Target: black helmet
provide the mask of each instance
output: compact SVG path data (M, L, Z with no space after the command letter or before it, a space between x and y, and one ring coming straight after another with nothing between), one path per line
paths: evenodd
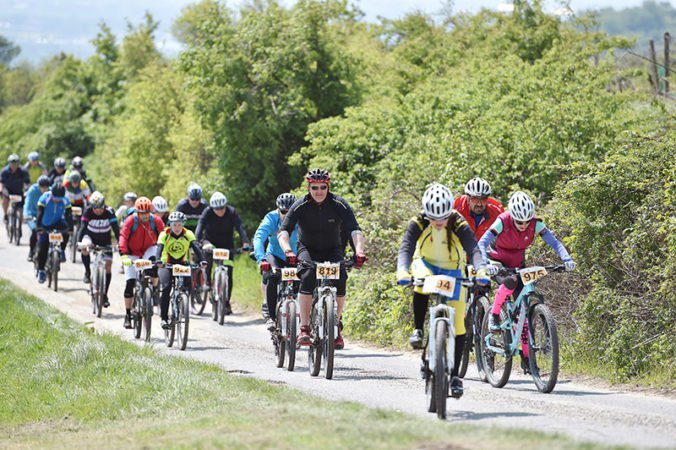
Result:
M38 179L37 182L39 186L44 187L49 187L51 183L50 182L49 177L45 175L41 175Z
M51 187L51 192L54 198L61 198L65 196L65 190L64 186L60 183L57 183Z
M59 157L55 159L54 163L54 167L57 168L65 169L66 167L66 162L64 158Z
M330 183L330 176L328 171L319 168L311 170L307 173L306 180L309 183Z

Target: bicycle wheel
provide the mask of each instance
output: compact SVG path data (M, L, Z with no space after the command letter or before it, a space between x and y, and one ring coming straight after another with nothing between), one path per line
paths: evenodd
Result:
M191 292L190 299L192 313L199 316L203 313L208 299L209 289L205 277L205 271L201 270L195 271L195 285Z
M151 332L153 309L153 299L152 292L150 287L146 287L143 291L142 298L143 318L143 326L145 334L145 342L151 342Z
M225 271L222 271L221 274L219 298L218 309L218 321L219 325L224 325L225 310L225 306L227 301L229 300L227 296L228 290L228 278L226 275Z
M446 419L446 401L448 394L448 385L449 383L447 369L447 351L448 323L441 319L436 321L435 334L435 367L433 376L434 378L434 392L437 417L442 420Z
M286 326L287 333L286 337L287 341L288 364L287 369L289 371L293 371L295 367L296 347L297 334L296 319L297 312L296 309L296 303L292 301L288 303L287 316L286 318L287 322L287 328Z
M473 339L474 339L473 345L475 360L477 367L478 376L481 381L486 382L487 378L481 356L482 355L483 347L481 328L485 315L490 309L490 304L487 298L482 296L477 299L477 301L474 319Z
M21 233L21 224L19 221L19 215L17 212L13 212L11 219L12 223L14 244L18 246L20 245ZM10 242L11 244L11 240L10 238Z
M275 354L277 358L277 367L279 368L283 367L285 358L286 351L286 347L285 336L283 336L281 332L282 328L283 314L283 302L278 302L277 306L276 317L276 329L273 333L273 339L275 350Z
M141 337L142 329L142 319L141 317L143 308L142 293L140 286L135 289L133 303L132 319L133 323L134 336L137 340Z
M185 350L188 340L189 326L190 312L189 295L185 292L181 292L179 295L179 310L178 319L176 323L176 327L178 339L178 346L180 350Z
M221 277L221 271L217 269L215 273L214 278L212 283L211 296L212 320L217 321L218 319L218 311L220 299L220 286L222 282Z
M94 276L91 280L90 288L91 292L91 298L93 310L93 314L100 318L102 313L102 296L101 287L102 285L100 272L101 272L100 266L95 262L95 271Z
M172 296L170 300L170 304L169 319L171 323L170 329L165 331L165 336L168 347L172 347L176 336L176 327L177 323L178 313L176 306L178 299L175 297L179 294L172 292Z
M312 344L308 349L308 363L311 376L318 376L321 368L322 354L322 346L319 340L319 321L321 320L318 316L315 302L313 304L310 321L311 331L313 338Z
M59 250L53 251L51 256L52 260L52 285L54 292L58 292L58 274L60 266L60 254Z
M465 325L466 333L465 344L461 358L458 374L459 378L464 378L466 374L469 363L469 359L474 343L474 335L472 327L472 321L473 311L470 309L469 313L465 316Z
M325 366L325 379L332 379L334 365L335 343L335 330L336 320L334 312L334 304L335 300L333 296L327 295L322 300L324 303L324 314L323 327L324 331L323 346L323 354Z
M74 263L76 262L77 248L77 240L75 237L78 235L79 231L79 225L76 221L71 238L70 244L71 250L71 262Z
M532 346L529 346L529 363L532 376L536 386L539 391L545 393L551 392L554 388L557 381L559 369L559 344L556 323L548 307L543 304L537 304L531 310L531 331L533 338Z
M502 388L507 382L511 373L512 363L512 356L510 351L511 339L511 335L509 330L503 330L500 337L495 337L489 330L489 313L485 314L481 329L482 349L481 353L482 363L488 381L493 387ZM507 315L504 305L499 315L502 324L507 319ZM500 352L495 352L485 346L487 337L493 347L498 348Z

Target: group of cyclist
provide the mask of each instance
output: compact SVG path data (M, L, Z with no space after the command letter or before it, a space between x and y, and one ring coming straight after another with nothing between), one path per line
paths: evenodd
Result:
M153 274L154 284L160 286L162 327L169 328L168 309L171 274L163 265L187 262L190 256L210 275L213 263L210 250L215 247L234 249L234 231L238 232L244 250L249 247L249 239L240 217L222 192L213 192L208 204L203 198L202 188L194 182L188 186L187 195L170 214L165 198L157 196L151 200L130 192L124 195L122 206L115 212L86 177L81 158L75 158L68 173L63 158L58 158L48 176L36 153L32 153L25 168L20 167L18 155L11 155L2 174L3 206L6 221L8 194L24 195L24 189L34 179L25 196L24 216L32 217L30 260L37 242L38 281L43 283L47 244L44 232L36 235L37 230L58 230L64 232L63 250L68 242L67 231L73 229L72 205L85 206L77 241L111 248L107 254L105 307L109 306L107 292L111 277L112 234L118 242L126 279L124 298L126 311L124 326L130 329L133 291L137 274L130 263L139 258L155 260L158 270ZM554 249L568 270L575 270L575 263L564 247L535 213L535 204L528 194L518 190L510 197L507 212L498 200L492 197L489 182L475 177L466 183L463 195L456 199L448 187L438 183L429 184L422 197L422 211L408 222L397 257L397 280L400 285L410 285L413 280L432 275L463 277L468 263L477 268L476 282L488 289L492 276L498 284L489 318L489 331L499 333L499 312L507 297L518 294L523 285L517 275L500 276L500 268L524 268L525 251L538 235ZM289 192L277 196L276 209L267 213L254 234L253 253L262 275L261 288L269 316L266 326L274 331L280 267L298 267L300 316L299 346L309 346L312 340L309 321L317 275L307 262L342 262L348 243L354 250L354 267L359 268L367 261L364 236L347 201L333 192L329 173L322 169L309 170L305 178L307 194L299 199ZM451 303L455 310L455 366L451 374L451 394L458 399L464 391L457 369L465 343L465 304L467 291L459 286L459 299ZM417 285L412 294L414 331L408 340L414 349L422 348L429 296ZM347 272L343 267L334 283L337 291L337 318L340 322L345 303ZM82 254L86 282L90 281L90 259L86 248ZM342 322L335 340L335 349L344 348ZM522 363L528 359L527 345L523 345ZM232 271L228 271L229 297L232 289ZM232 313L228 302L225 314Z

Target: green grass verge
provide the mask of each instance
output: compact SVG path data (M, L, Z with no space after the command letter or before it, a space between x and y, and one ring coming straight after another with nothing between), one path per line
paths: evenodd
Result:
M0 281L0 336L0 447L50 448L77 447L98 448L103 447L262 448L520 448L597 448L592 445L581 445L563 437L527 431L489 429L424 420L400 413L367 408L355 403L329 401L255 379L233 376L216 366L184 358L161 356L150 347L140 347L109 334L98 335L5 281Z
M263 298L260 287L261 283L261 277L257 264L246 255L239 255L235 258L233 276L233 283L232 302L238 306L254 312L260 313Z

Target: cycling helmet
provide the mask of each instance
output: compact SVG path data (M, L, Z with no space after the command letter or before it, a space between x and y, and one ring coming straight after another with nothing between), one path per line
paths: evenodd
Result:
M80 169L83 167L83 159L79 156L77 156L73 158L72 163L73 168Z
M160 196L156 196L152 199L152 203L156 213L163 213L167 211L168 211L168 204L166 200L162 197Z
M223 194L220 192L214 192L211 197L210 200L210 207L214 209L218 209L223 208L227 205L227 197Z
M69 178L69 179L71 186L79 186L82 179L81 174L77 171L75 170L70 173Z
M104 195L100 192L96 191L91 194L89 201L94 207L103 207L105 204L105 199Z
M136 199L134 207L138 213L146 212L151 212L153 206L150 200L146 197L143 196Z
M491 195L491 188L488 182L482 178L476 177L466 183L465 188L465 194L470 196L483 197Z
M38 179L37 182L39 186L45 187L49 187L51 183L50 182L49 177L45 175L41 175Z
M531 198L525 193L521 191L518 191L513 194L508 203L508 207L510 215L514 220L521 221L530 221L535 215L535 206Z
M427 217L433 220L443 220L450 216L453 208L453 204L454 200L452 192L445 186L435 182L428 187L423 196L422 201L423 211Z
M185 223L187 219L185 214L179 211L175 211L170 214L168 219L169 223L179 222L183 224L184 223Z
M291 205L296 201L296 196L290 193L284 193L277 196L276 203L277 207L281 210L286 210L290 209Z
M53 197L56 198L63 198L65 195L65 190L64 186L60 183L56 183L56 184L52 186L51 191Z
M191 199L195 200L199 200L202 198L203 192L201 186L195 183L191 183L188 187L187 192L188 197Z
M136 201L137 197L137 195L133 192L126 192L123 197L124 201Z
M57 168L65 169L66 167L66 162L64 158L58 157L60 158L56 158L54 162L54 167Z
M28 160L32 162L37 161L39 161L39 153L35 151L28 154Z
M306 176L306 181L309 183L330 183L330 175L328 171L319 168L315 169L309 171Z
M20 161L20 157L16 154L10 154L8 158L8 163L13 163L18 164Z

